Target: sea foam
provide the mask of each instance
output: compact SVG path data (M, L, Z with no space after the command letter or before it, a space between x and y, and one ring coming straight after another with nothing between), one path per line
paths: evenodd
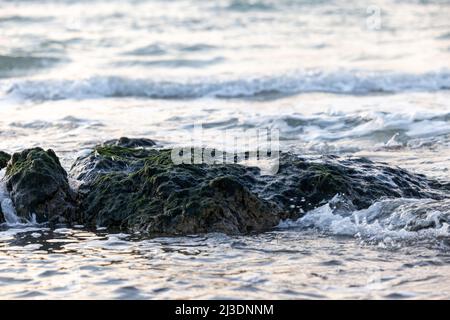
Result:
M438 240L450 237L450 200L414 199L386 199L376 202L367 209L359 210L343 210L341 204L346 201L337 194L331 201L324 205L308 212L296 221L287 220L280 223L279 228L289 228L312 229L332 236L348 236L358 238L368 243L383 243L396 242L403 243L424 240Z

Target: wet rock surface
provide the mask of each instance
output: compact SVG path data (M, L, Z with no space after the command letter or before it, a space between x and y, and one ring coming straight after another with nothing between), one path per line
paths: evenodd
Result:
M37 222L64 223L69 223L76 220L76 211L73 194L69 187L66 171L62 167L58 158L52 150L45 151L39 148L25 150L19 153L14 153L7 167L5 177L6 187L14 204L18 216L30 220L35 216Z
M217 232L232 234L246 234L266 231L276 226L283 219L300 217L303 213L326 203L338 194L344 210L354 210L367 208L381 199L399 198L432 199L436 200L449 199L448 182L438 182L399 168L361 158L343 158L328 156L316 159L308 159L289 153L281 153L278 173L270 176L262 175L259 168L233 164L173 164L170 150L154 149L151 140L122 138L109 141L96 147L89 153L77 159L70 170L70 177L77 186L75 192L70 189L67 175L54 152L36 148L14 154L7 168L5 179L7 188L19 216L29 219L31 214L35 214L38 222L77 223L92 227L101 226L130 231L138 231L151 236L164 235L181 235Z
M142 138L132 138L122 137L118 139L109 140L103 143L103 146L118 146L128 148L147 147L151 147L156 145L156 142L150 139Z
M232 164L221 165L191 164L174 165L170 158L170 150L124 148L113 144L100 146L87 156L77 160L71 170L71 176L83 182L79 190L80 210L83 222L89 225L115 226L155 234L168 235L213 232L222 232L232 234L264 231L277 225L281 219L298 218L302 213L324 204L338 194L355 209L367 208L376 201L385 198L418 198L443 199L449 196L445 186L422 175L414 174L401 169L359 158L345 159L330 156L315 160L309 160L290 153L281 154L279 172L272 176L262 176L258 168Z
M78 190L80 199L80 210L83 223L90 225L99 225L120 227L157 235L175 235L212 232L220 232L235 234L265 231L278 224L280 209L272 203L259 197L249 189L257 170L237 165L174 165L170 157L171 150L153 150L133 149L114 146L102 146L95 149L89 156L77 160L70 172L73 176L84 181Z
M298 216L298 208L301 212L310 210L328 202L337 194L346 199L357 209L367 208L376 201L385 198L427 198L439 200L450 197L444 184L428 179L423 175L414 174L398 167L393 167L386 164L373 162L364 158L341 158L333 156L324 156L320 159L314 160L309 160L290 153L280 155L280 165L279 172L272 177L263 178L263 183L258 185L260 195L277 203L290 213L291 218Z
M11 156L8 154L2 151L0 151L0 170L6 167L9 160L10 160Z

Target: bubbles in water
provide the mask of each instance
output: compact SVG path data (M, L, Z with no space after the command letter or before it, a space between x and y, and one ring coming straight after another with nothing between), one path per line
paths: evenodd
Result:
M422 240L428 240L432 243L450 237L450 200L412 199L387 199L378 201L368 208L361 210L348 210L341 203L347 201L336 195L330 202L318 208L308 212L296 221L284 221L279 227L295 227L303 229L312 229L336 236L349 236L358 238L367 243L383 243L387 245L397 243L416 243Z

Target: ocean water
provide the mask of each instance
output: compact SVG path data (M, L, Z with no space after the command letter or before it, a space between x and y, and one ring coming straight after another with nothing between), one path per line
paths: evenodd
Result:
M239 134L247 129L271 128L280 130L280 148L311 156L326 154L363 156L449 182L450 176L450 1L414 0L368 1L244 0L126 1L78 0L12 1L0 0L0 150L12 152L35 146L54 149L67 169L78 155L101 141L123 136L151 138L166 146L189 144L193 125L202 123L205 144L222 147L221 135L228 129ZM0 226L0 298L145 298L282 298L295 299L360 298L393 299L450 298L450 227L450 202L424 199L382 199L367 209L341 215L328 203L307 213L297 221L283 221L274 231L259 235L232 237L219 234L150 239L138 234L112 234L105 230L87 230L81 227L52 230L43 225L17 220L10 200L0 182L0 200L7 223Z

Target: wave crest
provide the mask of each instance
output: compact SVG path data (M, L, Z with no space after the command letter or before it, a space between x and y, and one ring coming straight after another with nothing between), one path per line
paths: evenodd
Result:
M99 76L76 80L60 79L14 80L3 83L2 87L5 94L25 99L42 100L77 99L107 97L129 97L167 99L200 98L205 97L228 98L249 98L264 95L290 95L303 93L318 92L345 94L393 93L408 91L437 91L450 89L450 72L446 70L419 74L409 74L349 71L324 72L320 71L294 72L285 75L240 78L236 79L204 78L199 78L180 80L162 80L139 78L130 78L115 76Z

